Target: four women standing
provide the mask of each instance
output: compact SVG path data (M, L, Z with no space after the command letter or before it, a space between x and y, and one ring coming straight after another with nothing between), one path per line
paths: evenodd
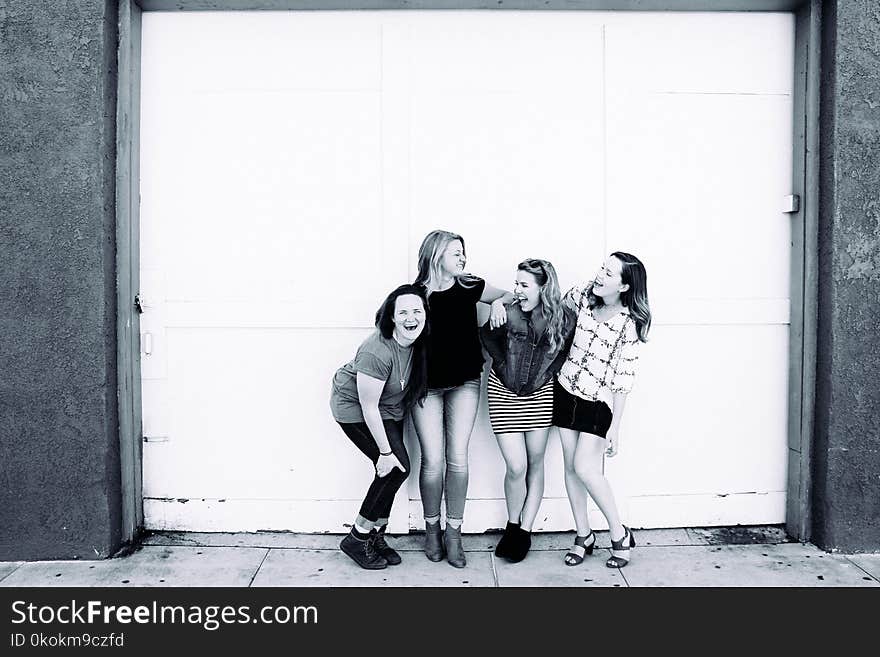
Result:
M618 430L626 395L632 384L638 342L645 340L650 323L644 267L634 256L614 252L592 284L572 289L562 301L554 268L545 260L530 259L519 263L514 295L487 285L483 279L463 272L467 258L462 237L439 229L427 234L419 251L419 272L414 284L402 286L391 293L377 314L377 331L362 344L354 360L336 372L331 399L332 413L350 439L374 464L376 474L349 535L344 538L340 548L361 566L372 569L400 563L400 557L383 539L394 495L408 475L409 463L402 437L402 417L409 408L422 452L419 483L426 525L425 554L432 561L446 560L458 569L467 565L460 537L468 482L468 444L478 409L483 361L479 337L494 360L488 386L490 419L507 466L504 482L509 522L495 554L514 562L522 560L530 548L530 532L543 496L544 453L551 423L561 428L566 485L579 536L565 560L570 566L580 562L596 541L585 516L588 490L608 520L614 545L609 567L625 566L634 542L630 530L620 523L611 489L601 470L601 453L616 454ZM478 332L476 303L492 303L489 323ZM446 488L446 530L440 528L440 505Z

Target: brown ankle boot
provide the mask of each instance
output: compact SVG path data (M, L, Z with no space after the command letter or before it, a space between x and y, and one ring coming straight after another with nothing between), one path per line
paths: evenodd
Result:
M444 557L443 532L441 531L439 519L436 523L426 523L425 538L425 553L428 559L434 562L440 562Z
M461 528L456 528L448 524L445 531L444 541L447 554L447 560L449 564L457 568L464 568L466 565L466 560L462 545L461 534Z

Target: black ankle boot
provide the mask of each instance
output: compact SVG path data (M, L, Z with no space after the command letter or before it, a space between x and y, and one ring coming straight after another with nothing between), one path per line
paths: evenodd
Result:
M531 537L530 532L519 527L517 527L512 537L511 544L507 558L511 563L517 563L523 560L529 552L531 545Z
M495 556L502 558L509 558L511 546L514 540L515 531L520 528L520 524L508 521L506 527L502 536L497 543L495 550Z

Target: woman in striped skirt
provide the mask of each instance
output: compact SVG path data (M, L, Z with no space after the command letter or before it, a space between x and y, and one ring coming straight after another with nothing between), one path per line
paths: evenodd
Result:
M516 562L525 558L531 545L530 532L542 500L544 485L544 456L553 414L553 379L563 363L573 338L576 319L574 312L562 305L557 276L551 262L539 259L527 259L519 264L514 289L514 299L507 308L507 323L493 330L488 323L480 329L482 341L493 361L488 383L488 396L490 420L506 464L504 485L508 516L506 529L495 550L497 556Z

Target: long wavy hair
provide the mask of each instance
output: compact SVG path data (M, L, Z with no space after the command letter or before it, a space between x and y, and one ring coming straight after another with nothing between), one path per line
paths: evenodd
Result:
M643 342L647 342L652 319L648 298L646 269L641 261L634 255L624 252L617 251L610 254L621 262L621 282L629 286L627 290L621 293L621 303L628 308L635 322L638 338ZM604 305L602 299L593 294L591 286L588 300L590 307L594 307Z
M394 324L393 320L397 299L401 296L409 294L419 297L422 301L425 313L425 322L422 332L412 345L412 367L407 390L404 396L404 406L408 409L425 398L427 393L427 339L430 332L430 325L429 306L424 288L413 284L404 284L393 290L386 298L376 312L375 325L385 339L393 339Z
M541 304L543 314L547 321L548 340L551 350L556 351L565 343L565 312L562 304L558 278L553 265L547 260L530 258L519 263L517 267L518 271L524 271L533 275L536 281L540 286L539 300Z
M418 273L414 284L423 286L429 295L436 290L441 277L440 262L446 249L451 242L458 240L462 245L462 251L466 258L465 241L460 235L447 231L437 229L430 232L423 240L418 252ZM479 279L471 274L463 273L455 276L456 282L466 288L473 287Z

